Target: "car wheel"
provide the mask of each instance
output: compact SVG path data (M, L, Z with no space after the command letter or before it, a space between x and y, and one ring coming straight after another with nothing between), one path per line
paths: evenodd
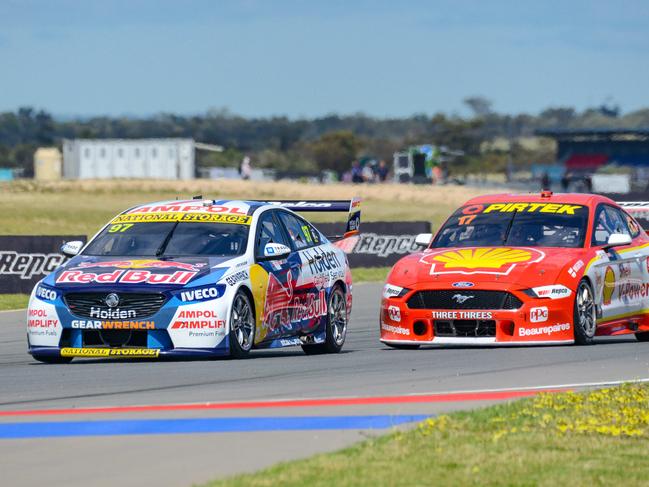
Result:
M342 349L346 336L348 321L347 306L344 292L340 286L336 285L331 291L328 302L327 311L326 337L324 343L311 345L302 345L302 349L307 355L330 353L339 353Z
M640 333L635 333L635 336L637 340L641 342L645 342L649 341L649 332L644 332Z
M384 343L389 347L397 349L412 350L420 348L420 345L416 344L408 344L388 343Z
M573 324L575 344L583 345L591 344L596 330L596 312L593 292L591 287L587 280L583 279L579 283L575 297L574 306L574 320Z
M230 316L229 331L230 356L234 358L243 358L247 357L253 345L256 327L254 312L250 299L246 293L240 290L235 296L233 302Z
M73 358L71 357L66 357L46 355L34 354L31 356L36 360L43 363L52 364L66 364L71 362Z

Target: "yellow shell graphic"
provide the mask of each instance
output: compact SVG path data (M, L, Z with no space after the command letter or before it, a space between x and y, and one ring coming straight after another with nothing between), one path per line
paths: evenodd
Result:
M615 289L615 273L612 267L608 266L605 272L604 278L603 295L603 304L608 305L611 303L613 293Z
M256 316L256 335L253 343L259 343L266 337L268 330L263 324L263 316L267 292L269 277L269 273L263 269L259 264L253 264L250 269L250 276L254 301Z
M505 265L510 264L529 261L532 257L532 253L528 250L505 248L476 248L474 249L461 249L442 253L438 255L434 256L432 260L443 264L444 269L454 269L458 268L473 269L498 269Z

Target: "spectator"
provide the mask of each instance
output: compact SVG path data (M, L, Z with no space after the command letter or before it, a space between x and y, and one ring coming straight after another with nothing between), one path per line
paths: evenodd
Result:
M567 193L571 180L571 175L569 172L565 172L561 180L562 191Z
M384 183L387 179L388 173L389 173L389 169L386 164L385 160L381 160L376 168L375 172L378 180L378 182Z
M369 183L373 183L375 178L375 174L372 166L370 162L368 162L363 166L362 171L362 177L364 181L365 182Z
M252 173L252 169L250 157L246 155L243 159L240 168L240 174L243 180L249 180L251 177Z
M359 161L355 160L352 164L351 172L352 178L352 183L361 183L365 180L363 180L362 169L360 165Z
M548 172L544 172L541 179L541 189L544 190L549 190L550 188L550 178Z

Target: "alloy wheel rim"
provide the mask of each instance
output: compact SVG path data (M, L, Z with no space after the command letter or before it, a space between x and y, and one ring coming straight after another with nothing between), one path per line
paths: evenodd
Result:
M250 305L247 299L242 295L237 295L233 304L231 322L231 328L234 332L238 343L241 348L246 351L252 347L254 330L254 322Z
M329 321L333 340L339 347L344 342L346 334L347 320L346 306L343 294L337 288L333 293L329 308Z
M596 324L595 315L595 309L592 294L589 287L585 284L581 284L578 290L577 298L577 302L579 325L587 336L590 337L594 336Z

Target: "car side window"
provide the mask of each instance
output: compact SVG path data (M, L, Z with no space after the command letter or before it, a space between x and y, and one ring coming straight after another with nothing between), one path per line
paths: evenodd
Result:
M287 231L297 250L300 250L320 243L320 238L318 233L311 225L292 214L284 211L279 213L279 216Z
M599 246L604 245L608 242L608 238L614 233L621 233L631 235L624 218L620 211L607 205L602 205L597 210L594 223L594 228L592 240L592 245Z
M290 247L290 246L280 225L277 220L275 211L270 210L265 212L260 216L257 227L257 236L255 242L255 257L262 257L264 254L264 249L266 244L271 243L278 243Z
M622 210L622 214L625 219L630 232L630 233L633 239L640 235L641 230L640 229L640 225L636 222L634 218Z
M605 207L610 219L613 223L614 233L619 233L627 235L631 235L630 231L627 224L626 219L621 211L613 207L607 206Z

